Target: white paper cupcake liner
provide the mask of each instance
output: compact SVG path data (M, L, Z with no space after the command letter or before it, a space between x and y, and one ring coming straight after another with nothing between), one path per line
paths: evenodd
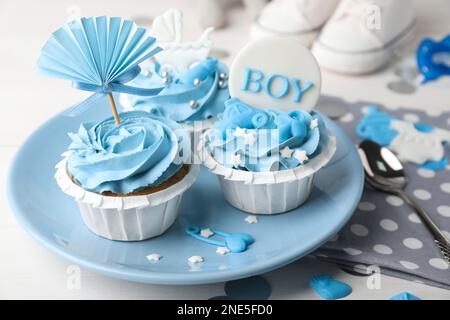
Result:
M215 160L208 149L205 145L205 132L198 147L202 154L203 164L213 173L217 175L225 198L231 205L241 210L255 214L274 214L286 212L296 208L303 204L308 198L311 192L315 173L330 161L336 150L336 139L329 131L329 137L328 142L320 154L316 156L306 164L293 169L271 172L253 172L238 170L226 167Z
M173 223L178 215L178 210L183 194L195 181L199 171L199 165L191 165L188 174L179 182L161 191L146 195L121 197L106 196L85 190L72 181L67 169L67 157L56 166L55 180L62 191L72 197L77 201L83 221L90 230L98 235L112 240L131 241L139 241L158 236L165 232Z

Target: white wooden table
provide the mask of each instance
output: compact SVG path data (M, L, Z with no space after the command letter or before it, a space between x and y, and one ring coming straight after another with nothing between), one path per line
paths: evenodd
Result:
M196 16L192 1L170 0L140 0L117 1L107 0L67 0L51 1L1 0L0 7L0 93L2 106L0 132L0 177L2 181L0 188L0 299L26 298L89 299L204 299L224 295L223 283L190 287L159 286L134 283L114 279L81 269L80 287L73 286L73 269L68 262L50 252L35 242L18 226L5 199L4 180L11 159L22 142L30 133L51 116L83 98L84 94L72 89L67 82L41 77L36 74L36 61L41 47L52 32L80 7L82 15L116 15L131 17L146 15L155 16L169 8L179 7L185 11L186 38L194 39L202 31L195 22ZM381 276L381 289L371 290L366 285L367 278L351 276L332 265L308 257L281 269L263 276L272 284L272 299L317 299L316 295L308 287L308 278L323 271L350 284L355 289L349 299L386 299L401 291L408 291L426 299L450 299L450 291L389 277ZM417 94L405 97L385 90L385 84L395 76L389 68L376 75L354 78L324 72L324 93L343 97L349 101L360 100L381 102L389 107L405 106L426 110L437 115L442 109L450 110L450 78L442 80L438 84L421 89ZM441 36L450 30L450 2L446 0L417 1L412 1L418 8L418 35ZM246 43L249 22L243 10L234 9L231 16L231 27L215 33L214 38L217 46L233 53Z

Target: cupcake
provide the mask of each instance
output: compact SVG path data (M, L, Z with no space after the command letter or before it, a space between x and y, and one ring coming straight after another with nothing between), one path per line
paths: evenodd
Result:
M226 200L233 206L243 211L259 214L273 214L286 212L298 207L306 201L311 192L314 177L316 172L330 161L336 148L336 140L327 129L321 115L313 111L309 112L297 110L289 112L271 109L261 110L242 102L235 97L226 102L224 112L212 129L208 130L203 136L199 148L201 149L205 166L218 177Z
M180 124L184 124L186 129L190 131L194 130L193 125L195 121L202 121L204 126L209 128L219 113L223 112L224 108L224 103L229 97L227 82L228 70L226 66L214 58L206 58L185 71L181 72L168 68L163 68L158 61L153 61L150 65L143 69L143 72L130 83L139 87L156 87L164 85L164 89L157 95L148 97L122 94L120 100L123 107L128 110L142 110L159 116L166 117Z
M178 208L183 194L194 182L199 171L198 166L185 164L184 159L190 155L183 155L183 150L189 150L189 136L175 122L157 117L149 113L140 111L120 113L121 124L117 125L112 117L98 123L83 123L77 133L70 133L71 142L63 160L57 165L56 180L62 191L71 196L77 201L84 222L90 230L99 235L112 240L134 241L148 239L162 234L172 225L178 214Z
M249 43L237 53L231 66L228 85L231 97L225 104L225 110L219 117L213 128L204 133L198 146L204 165L218 177L225 199L233 206L243 211L258 214L274 214L287 212L300 206L307 200L311 192L315 174L330 161L336 149L336 140L327 129L321 115L312 110L320 97L321 79L320 68L309 50L291 39L276 37L265 37Z
M155 19L151 31L152 35L158 39L158 44L164 49L143 68L141 74L129 83L139 87L155 88L163 86L163 90L156 96L146 97L124 94L120 96L121 104L125 110L135 109L149 112L156 115L166 117L180 124L190 132L201 132L206 128L210 128L219 113L224 111L224 102L229 98L228 83L228 68L215 58L208 57L213 43L210 39L212 28L207 29L195 42L184 42L182 38L183 25L182 12L177 9L171 9Z

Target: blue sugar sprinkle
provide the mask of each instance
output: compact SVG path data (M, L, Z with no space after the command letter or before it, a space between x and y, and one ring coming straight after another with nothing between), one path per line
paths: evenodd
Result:
M351 294L353 289L347 284L343 282L334 279L328 275L319 275L311 278L309 284L310 287L315 290L316 293L323 298L329 300L335 300L343 298Z

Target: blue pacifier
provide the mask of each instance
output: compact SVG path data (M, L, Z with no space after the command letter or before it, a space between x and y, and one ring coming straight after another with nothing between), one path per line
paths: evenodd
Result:
M417 51L417 61L419 70L422 74L424 78L423 83L430 81L435 80L443 76L450 76L450 34L441 41L435 41L431 39L424 39L420 44Z
M224 238L224 241L219 241L204 237L200 235L201 229L195 226L191 226L186 229L186 233L194 238L203 242L221 247L227 247L231 252L238 253L245 251L249 245L250 245L255 241L249 234L239 233L226 233L216 229L210 229L213 233Z

